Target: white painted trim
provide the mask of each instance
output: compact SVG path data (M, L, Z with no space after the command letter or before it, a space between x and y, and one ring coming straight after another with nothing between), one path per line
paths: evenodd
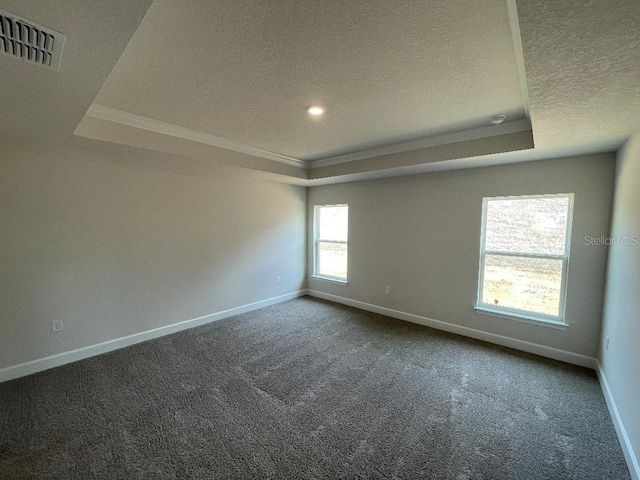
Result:
M301 168L308 168L308 162L287 156L252 147L243 143L164 122L94 103L89 108L86 115L98 119L145 130L226 149L271 160Z
M355 152L349 154L331 157L313 161L307 161L253 147L239 142L142 116L94 103L88 109L86 116L122 125L222 148L233 151L271 160L301 168L308 169L350 162L363 159L424 148L467 141L513 133L531 129L531 123L527 118L504 123L500 125L491 125L418 139Z
M516 0L507 0L507 4L509 19L513 42L517 68L521 90L522 100L527 118L530 118L530 101L528 93L528 87L525 66L524 57L521 34L519 23Z
M594 369L596 368L596 359L588 356L504 336L428 318L423 316L400 311L355 300L309 289L308 295L395 318L468 337L507 347L538 355L572 364Z
M506 319L512 321L520 322L547 328L550 328L560 330L565 330L570 326L568 324L537 317L517 314L509 314L504 311L500 311L489 308L474 306L473 309L476 313L497 318Z
M0 369L0 383L94 356L167 335L262 308L295 298L306 295L307 290L301 290L291 293L267 299L203 316L150 330L65 352L47 357Z
M425 148L491 137L529 130L531 129L531 122L527 119L521 119L497 125L491 125L444 134L426 137L410 141L397 143L380 147L308 162L311 169L350 162L358 160Z
M637 456L634 451L627 433L621 418L616 404L605 374L599 361L597 361L597 366L596 371L606 403L613 421L614 426L628 467L631 475L632 480L640 480L640 464Z
M309 276L315 280L318 280L328 282L342 286L347 286L348 282L344 280L334 277L323 276L315 274L313 274Z

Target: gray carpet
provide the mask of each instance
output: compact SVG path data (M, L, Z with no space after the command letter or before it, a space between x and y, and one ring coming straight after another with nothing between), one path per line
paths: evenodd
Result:
M0 385L0 478L241 478L368 478L417 478L463 480L630 479L597 379L591 371L323 301L306 297L12 381Z

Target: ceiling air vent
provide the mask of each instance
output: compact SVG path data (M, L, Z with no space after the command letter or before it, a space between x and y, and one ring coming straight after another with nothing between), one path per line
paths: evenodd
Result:
M4 11L0 9L0 52L43 67L58 71L65 40L65 35Z

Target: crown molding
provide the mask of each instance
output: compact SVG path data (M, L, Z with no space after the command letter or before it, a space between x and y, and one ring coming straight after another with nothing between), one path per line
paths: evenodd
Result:
M196 142L226 149L275 161L300 168L308 169L308 162L291 157L263 150L235 141L183 127L141 116L102 105L93 103L85 115L95 118L115 123Z
M489 137L517 132L531 129L531 123L527 118L504 123L500 125L492 125L422 138L406 142L402 142L313 161L307 161L259 149L242 143L145 117L98 104L92 104L86 114L87 116L114 123L213 146L270 160L305 169L312 169L391 154Z
M462 142L512 133L528 130L531 130L531 122L527 119L520 119L498 125L491 125L465 130L422 138L410 141L397 143L389 145L328 158L309 162L309 168L313 169L328 166L345 163L375 157L436 146Z
M517 68L521 90L522 100L527 118L530 118L530 103L524 58L523 48L518 14L517 9L516 0L507 0L509 20L512 36Z

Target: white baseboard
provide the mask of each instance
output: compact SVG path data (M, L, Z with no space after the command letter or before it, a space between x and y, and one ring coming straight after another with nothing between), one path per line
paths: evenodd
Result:
M612 419L624 455L631 475L632 480L640 480L640 465L637 457L634 451L618 410L605 374L599 361L598 360L596 370L604 397Z
M173 324L115 339L47 357L0 369L0 383L87 358L174 333L265 307L308 294L305 289L294 292L207 315Z
M395 318L468 337L511 348L580 366L596 369L596 359L592 357L538 344L458 325L388 308L313 290L307 290L308 295Z

